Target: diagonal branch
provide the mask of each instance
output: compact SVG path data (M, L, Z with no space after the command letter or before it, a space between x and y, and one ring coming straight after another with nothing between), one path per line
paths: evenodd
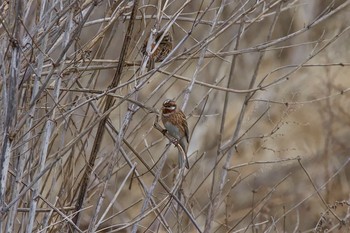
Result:
M102 140L106 122L108 118L104 117L100 122L98 126L95 139L90 156L89 163L86 167L86 169L82 179L81 189L80 189L77 202L75 212L76 210L77 214L72 221L77 225L79 218L79 212L78 212L81 208L83 204L90 176L95 163L96 158L101 145L101 140ZM117 87L120 81L127 52L130 44L132 32L134 27L134 23L138 7L138 0L133 0L133 7L131 17L124 40L116 72L112 81L108 88L112 88ZM111 107L113 103L113 97L107 95L105 105L103 112L108 111Z

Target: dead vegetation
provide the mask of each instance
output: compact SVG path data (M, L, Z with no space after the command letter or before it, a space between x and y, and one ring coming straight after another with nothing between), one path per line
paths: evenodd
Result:
M1 1L0 10L1 144L0 177L0 229L4 232L283 232L350 232L350 155L349 70L350 30L350 0L319 0L169 1L105 1L101 0L41 1ZM178 169L177 150L162 133L157 121L161 104L166 97L176 99L188 118L191 134L189 153L190 170ZM173 34L174 47L166 59L155 64L155 69L147 71L148 55L143 56L140 51L146 38L152 40L159 31Z

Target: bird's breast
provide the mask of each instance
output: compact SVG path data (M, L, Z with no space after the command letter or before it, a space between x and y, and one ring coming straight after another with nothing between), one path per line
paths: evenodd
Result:
M175 126L175 125L168 121L165 121L163 122L165 127L171 136L179 140L183 137L183 133L181 132L179 127Z

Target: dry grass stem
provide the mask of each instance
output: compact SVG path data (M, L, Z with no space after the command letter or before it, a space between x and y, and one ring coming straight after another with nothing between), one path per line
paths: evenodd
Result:
M349 134L350 46L350 0L246 0L240 1L156 0L117 0L113 1L91 0L49 0L33 1L18 0L0 2L0 148L0 232L12 233L97 232L350 232L350 183ZM178 164L178 152L185 154L182 148L159 121L161 105L165 99L173 99L185 114L189 128L188 169ZM161 59L154 61L155 54L164 44L161 39L172 35L172 49Z

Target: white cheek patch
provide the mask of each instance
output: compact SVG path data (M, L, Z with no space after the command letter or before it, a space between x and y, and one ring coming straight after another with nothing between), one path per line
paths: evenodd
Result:
M176 106L172 106L167 109L174 110L176 109Z

